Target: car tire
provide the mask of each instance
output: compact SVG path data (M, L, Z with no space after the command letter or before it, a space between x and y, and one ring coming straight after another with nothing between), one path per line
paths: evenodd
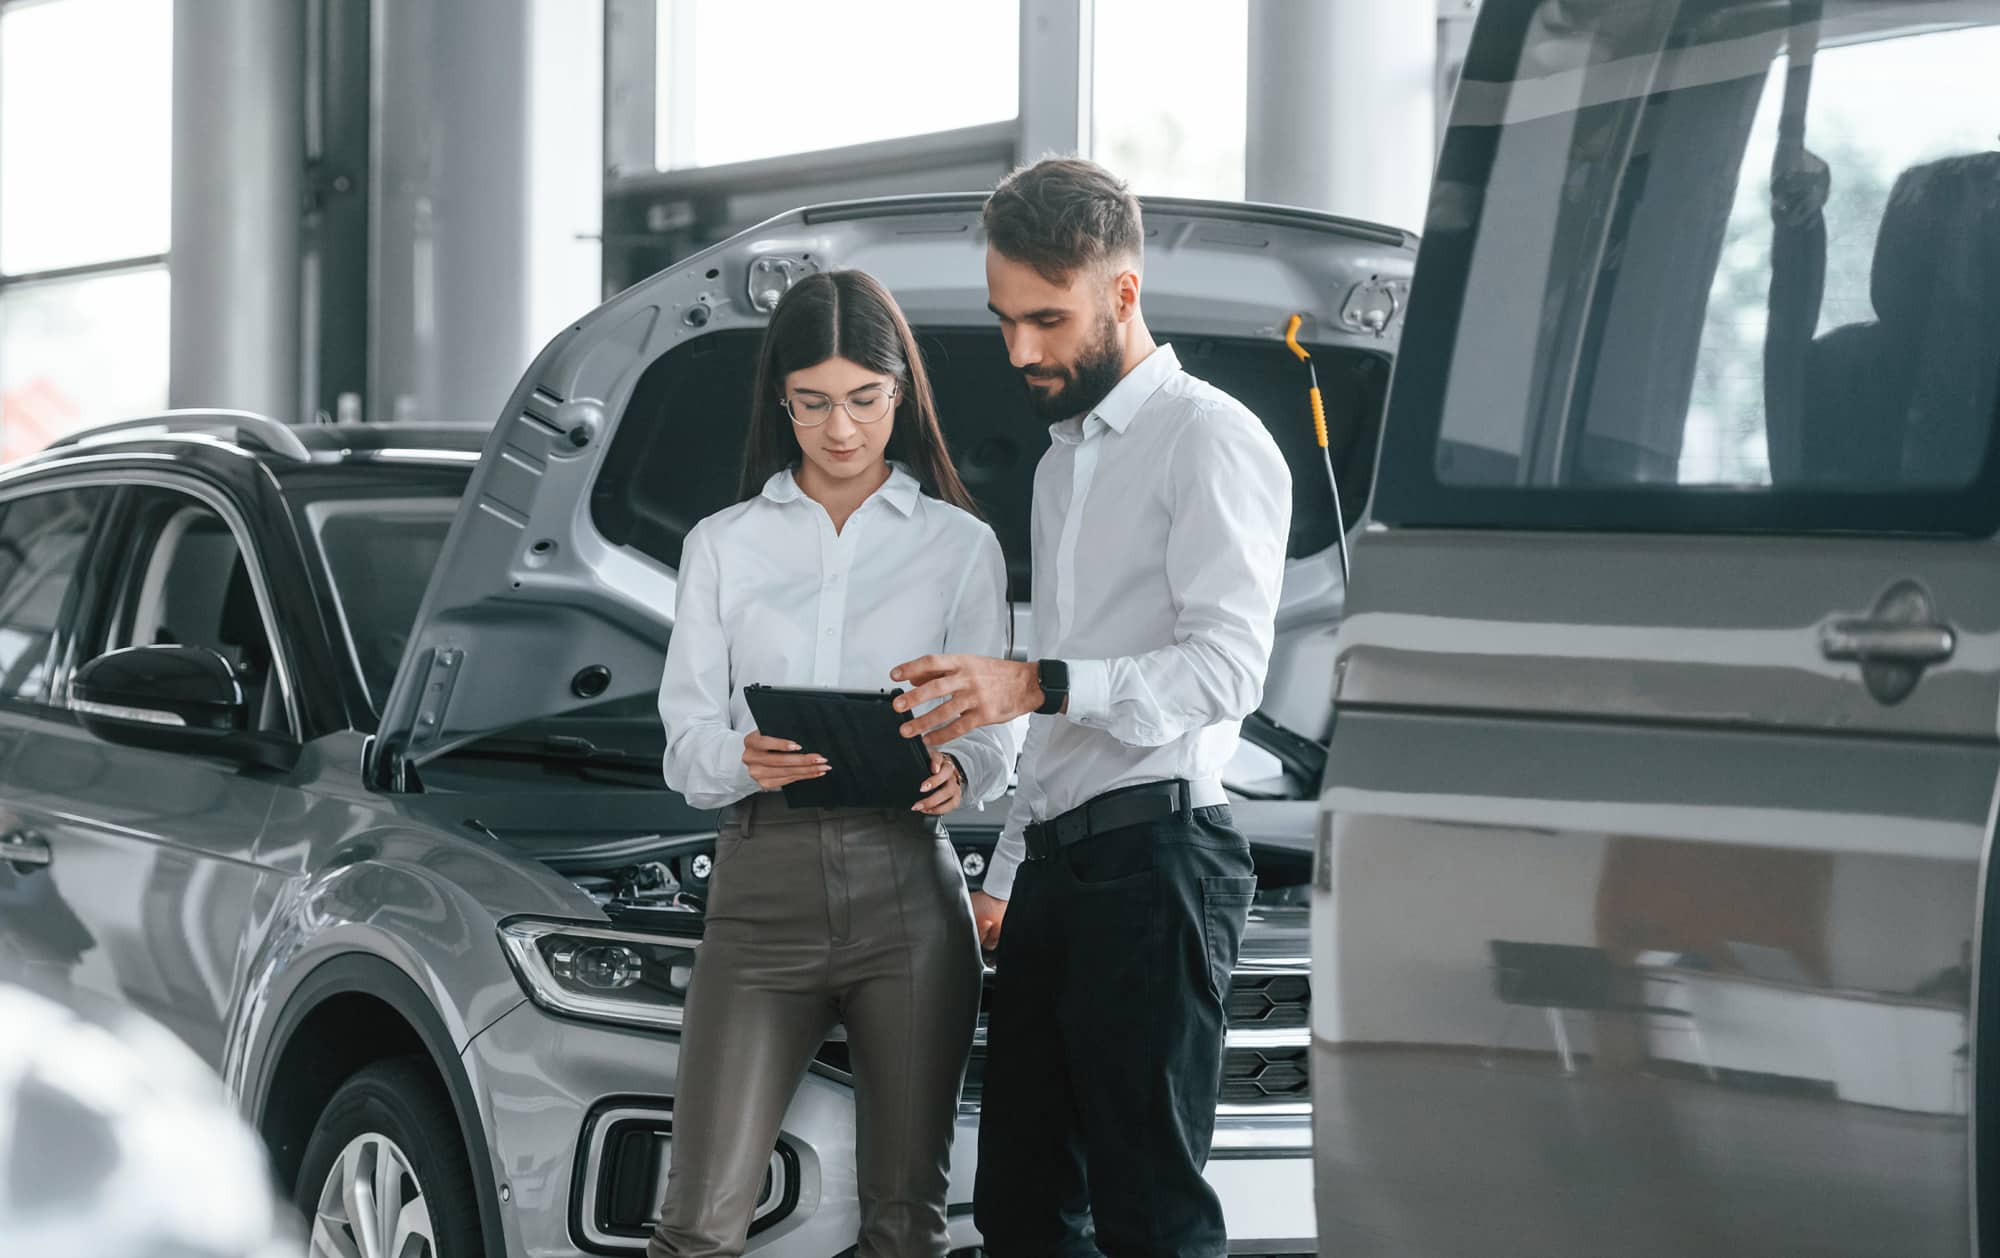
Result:
M455 1111L439 1079L421 1058L400 1058L370 1064L343 1083L328 1102L307 1145L293 1199L313 1239L312 1253L358 1253L364 1258L475 1258L484 1254L476 1190ZM428 1238L428 1247L410 1244L412 1237Z

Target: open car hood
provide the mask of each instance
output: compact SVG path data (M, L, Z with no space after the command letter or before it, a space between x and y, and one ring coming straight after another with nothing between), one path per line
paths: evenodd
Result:
M681 542L694 522L734 501L757 338L778 298L798 277L820 269L864 268L889 286L919 333L955 459L1005 546L1019 619L1027 615L1029 487L1048 432L1032 415L986 304L979 194L886 199L809 208L776 218L665 270L605 302L548 344L518 384L484 447L421 607L371 755L371 769L390 777L481 736L622 699L634 706L657 687L671 620ZM1403 231L1275 206L1146 200L1145 314L1157 336L1174 344L1186 369L1237 395L1266 421L1292 464L1296 505L1284 624L1338 612L1337 522L1308 411L1306 370L1282 344L1287 320L1299 312L1327 403L1348 528L1362 511L1417 239ZM1290 720L1266 705L1280 723L1314 740L1325 733L1306 708Z

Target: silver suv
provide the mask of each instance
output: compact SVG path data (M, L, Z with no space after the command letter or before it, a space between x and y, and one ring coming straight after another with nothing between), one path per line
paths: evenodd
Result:
M669 1159L681 997L697 950L716 823L659 784L661 735L653 709L681 541L693 521L731 501L756 339L786 285L818 267L863 266L892 287L919 328L960 468L1004 539L1017 598L1026 599L1029 480L1044 443L986 310L977 196L830 206L786 215L641 283L569 328L535 361L492 430L280 426L251 416L181 414L89 434L0 474L0 954L137 1004L173 1027L222 1072L269 1143L279 1176L331 1253L549 1256L642 1249ZM1148 312L1191 370L1240 396L1267 420L1294 465L1298 497L1278 649L1266 703L1230 776L1240 821L1255 843L1262 887L1231 994L1227 1076L1211 1171L1241 1252L1312 1252L1304 907L1341 586L1335 517L1300 366L1281 339L1299 312L1333 422L1333 459L1358 510L1371 460L1415 240L1395 230L1283 210L1159 201L1148 205ZM827 1257L850 1249L858 1227L845 1044L821 1050L774 1149L755 1230L761 1252ZM963 1096L950 1199L954 1245L977 1247L970 1215L980 1074L977 1054ZM969 882L982 876L1005 806L952 819Z
M1486 0L1442 151L1345 625L1313 900L1315 1109L1320 1243L1340 1254L1964 1256L2000 1235L1995 1079L2000 1042L1991 851L2000 763L2000 459L1995 453L2000 354L2000 5L1889 0Z

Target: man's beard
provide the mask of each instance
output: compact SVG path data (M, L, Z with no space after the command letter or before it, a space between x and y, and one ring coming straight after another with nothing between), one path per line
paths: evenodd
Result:
M1098 343L1083 351L1073 369L1047 368L1023 370L1024 382L1032 409L1044 422L1056 422L1088 413L1100 404L1122 378L1123 359L1116 337L1116 318L1106 317ZM1051 392L1042 391L1027 381L1031 379L1066 379L1066 385Z

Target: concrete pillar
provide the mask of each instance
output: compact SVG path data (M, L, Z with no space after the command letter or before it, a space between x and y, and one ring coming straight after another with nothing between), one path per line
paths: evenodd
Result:
M302 0L201 0L175 4L173 28L170 405L242 408L285 420L301 419L301 222L304 187L304 112L305 6Z
M1049 155L1089 154L1091 150L1092 67L1095 14L1093 0L1020 0L1020 62L1018 123L1020 130L1018 164L1029 165Z
M370 420L492 421L543 340L596 303L599 265L596 239L602 198L602 6L563 0L430 0L418 5L378 0L375 244L372 266Z
M1246 195L1250 200L1302 206L1420 231L1435 157L1436 0L1251 0L1246 151Z

